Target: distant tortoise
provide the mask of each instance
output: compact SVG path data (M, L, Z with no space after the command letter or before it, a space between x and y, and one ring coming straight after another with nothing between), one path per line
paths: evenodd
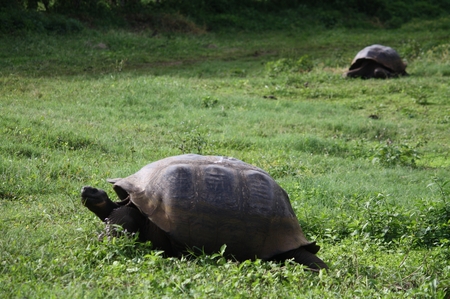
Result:
M401 76L404 75L408 75L405 70L406 69L406 65L395 50L389 47L375 44L365 48L358 53L354 59L348 71L344 75L344 77L359 77L367 79L372 78L379 78L383 79Z
M314 270L329 267L316 255L320 247L306 239L291 206L287 193L264 171L256 167L233 158L214 156L203 156L190 154L166 158L147 165L136 173L125 178L109 180L121 201L114 203L108 197L105 191L88 186L81 188L82 203L102 220L108 223L121 225L126 231L139 234L139 241L151 241L154 247L163 250L167 256L179 256L193 249L199 249L208 254L216 253L226 243L226 256L231 256L239 261L258 258L265 260L281 261L291 259Z

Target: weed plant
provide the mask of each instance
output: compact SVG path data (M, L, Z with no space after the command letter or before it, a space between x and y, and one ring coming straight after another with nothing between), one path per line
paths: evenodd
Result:
M281 32L189 35L152 35L148 32L100 31L87 30L69 36L32 34L20 37L0 37L0 210L0 298L172 298L177 297L212 298L448 298L450 281L450 217L449 194L450 160L448 60L448 19L408 24L396 30L286 30ZM198 254L180 259L165 258L148 243L140 244L132 237L98 239L105 226L80 204L80 187L90 185L105 189L115 197L105 178L126 177L148 163L165 157L189 152L236 157L267 170L290 195L292 205L308 238L321 244L320 256L330 265L330 272L311 273L289 261L279 264L258 260L239 263L225 258L222 251L212 255ZM341 75L361 48L374 42L393 46L408 62L408 77L389 80L343 79Z

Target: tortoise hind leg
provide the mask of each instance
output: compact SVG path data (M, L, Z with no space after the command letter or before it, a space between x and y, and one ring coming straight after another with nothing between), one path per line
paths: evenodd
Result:
M275 256L272 260L280 262L289 259L294 259L294 261L300 264L307 266L309 270L316 271L323 269L328 269L327 264L320 259L316 254L310 252L303 246L298 248Z

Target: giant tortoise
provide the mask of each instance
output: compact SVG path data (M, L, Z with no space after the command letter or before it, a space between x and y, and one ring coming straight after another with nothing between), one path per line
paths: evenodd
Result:
M344 75L344 77L360 77L365 79L374 78L381 78L383 79L407 75L406 70L406 65L395 50L389 47L376 44L367 47L358 52L349 69Z
M197 248L208 254L217 253L225 243L225 255L240 261L257 258L265 260L281 261L291 259L313 270L329 268L316 254L320 247L306 239L291 206L287 193L264 171L256 167L233 158L217 156L205 156L189 154L170 157L148 164L136 173L124 178L108 180L121 201L115 202L111 201L105 191L88 186L81 188L82 203L103 221L122 226L125 231L138 234L139 241L151 241L154 247L164 251L167 256L180 256Z

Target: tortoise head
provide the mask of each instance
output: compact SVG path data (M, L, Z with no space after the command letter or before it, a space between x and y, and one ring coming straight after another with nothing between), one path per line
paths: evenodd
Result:
M84 186L81 190L81 200L83 205L85 206L96 215L103 221L110 216L113 210L119 206L112 202L109 198L107 194L104 190L99 189L88 186Z

